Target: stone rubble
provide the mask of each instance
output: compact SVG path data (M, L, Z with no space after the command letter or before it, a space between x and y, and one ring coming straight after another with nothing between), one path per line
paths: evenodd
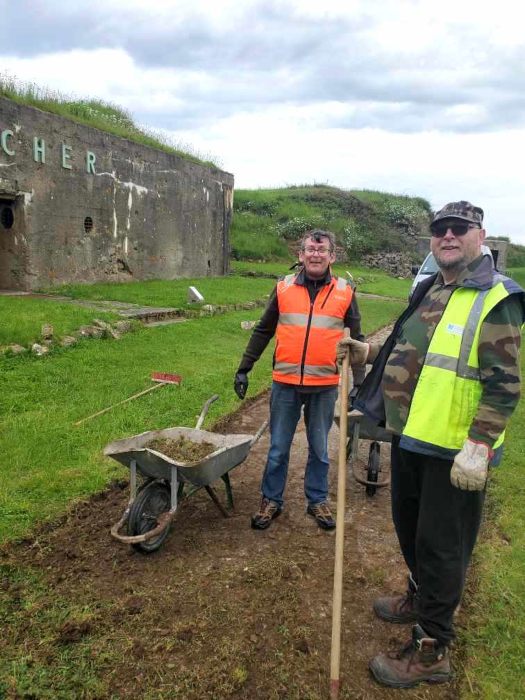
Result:
M385 271L391 275L400 278L409 278L413 276L411 270L412 264L410 258L407 257L406 253L400 252L393 252L389 253L379 253L363 256L361 260L361 264L366 267L380 269Z

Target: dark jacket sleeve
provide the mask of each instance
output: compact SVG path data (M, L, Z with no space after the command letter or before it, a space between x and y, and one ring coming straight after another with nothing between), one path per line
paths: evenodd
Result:
M489 312L481 328L478 353L482 388L482 393L478 409L469 431L469 438L487 443L492 447L505 428L520 399L520 362L521 326L523 322L523 302L522 295L513 294L503 300Z
M350 306L349 306L344 319L344 327L349 327L351 337L363 342L365 338L361 328L361 317L355 292L354 291ZM360 386L364 380L366 372L365 366L361 365L352 366L353 386L356 387Z
M361 317L355 292L352 297L351 303L347 310L344 320L344 326L349 328L350 330L351 337L364 342L365 337L361 329Z
M245 351L242 358L237 372L248 373L252 368L255 363L260 357L274 335L276 331L279 316L278 301L275 287L271 295L266 308L261 318L255 327L253 331Z

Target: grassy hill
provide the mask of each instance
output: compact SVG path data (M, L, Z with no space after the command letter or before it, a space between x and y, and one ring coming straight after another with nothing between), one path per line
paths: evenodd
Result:
M525 246L523 245L513 243L509 243L508 251L507 256L507 267L520 268L525 267Z
M304 185L277 189L235 190L233 223L231 233L232 257L238 260L267 260L289 259L289 253L303 233L312 228L329 229L335 233L340 247L354 260L359 260L365 255L379 251L406 251L410 258L415 251L415 240L418 235L426 235L431 215L430 204L425 199L365 190L348 191L326 185Z

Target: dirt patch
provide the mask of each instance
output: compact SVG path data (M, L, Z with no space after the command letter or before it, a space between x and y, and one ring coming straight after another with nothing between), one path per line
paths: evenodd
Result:
M78 622L74 621L67 621L59 630L58 642L62 644L68 644L80 641L84 636L90 633L91 629L91 624L87 621Z
M52 689L63 688L61 649L76 653L75 662L82 670L81 691L35 694L30 697L135 698L310 700L329 698L331 616L335 536L320 530L305 512L303 480L307 450L304 427L301 423L293 446L284 512L264 533L250 529L250 518L260 501L259 486L268 447L268 434L255 444L244 463L230 471L236 511L225 519L203 489L180 503L171 534L159 552L146 556L111 539L108 528L121 517L128 499L128 488L123 482L85 503L79 503L55 529L42 529L32 540L9 546L0 557L6 571L22 566L37 571L44 583L40 594L29 606L33 587L10 579L1 580L0 594L6 610L3 640L0 644L0 656L11 653L14 645L36 668L40 664L53 676ZM404 589L405 572L390 516L388 485L369 497L362 486L349 474L347 484L340 700L398 697L400 692L382 688L369 678L368 661L374 654L408 638L410 627L386 624L372 615L372 601L377 595ZM268 395L244 404L235 416L215 427L216 431L254 434L268 415ZM455 686L425 686L402 692L405 698L457 699ZM335 425L330 436L332 504L336 503L336 477L339 433ZM362 470L368 457L368 444L361 440L357 470ZM381 446L382 474L388 474L388 443ZM14 688L8 698L29 697ZM223 496L220 481L216 491Z
M180 463L194 463L203 459L216 450L218 446L206 442L196 443L181 435L178 439L161 438L155 439L147 443L145 447L155 450Z

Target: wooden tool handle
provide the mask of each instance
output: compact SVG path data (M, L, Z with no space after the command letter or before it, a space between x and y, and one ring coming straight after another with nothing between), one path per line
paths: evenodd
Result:
M158 383L140 392L117 403L103 409L74 423L76 427L84 422L102 414L110 410L115 407L130 401L154 390L160 387L166 385L162 383Z
M344 528L346 497L346 453L347 431L348 389L349 352L347 352L343 360L339 402L340 406L340 413L339 428L340 434L339 449L337 499L335 557L334 574L331 656L330 689L330 697L334 700L338 699L340 680L340 652L341 630L342 600L343 567L344 549ZM344 328L344 337L350 337L349 328Z

